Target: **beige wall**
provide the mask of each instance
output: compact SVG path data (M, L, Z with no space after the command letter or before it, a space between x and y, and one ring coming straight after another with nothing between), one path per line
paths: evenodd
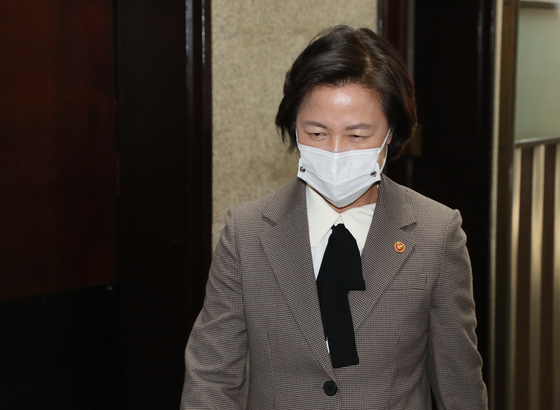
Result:
M560 88L560 3L557 9L551 9L520 7L519 12L517 50L515 120L515 139L517 140L560 135L560 102L559 98Z
M276 110L281 99L284 76L293 61L310 40L322 29L338 24L347 24L354 27L368 27L375 30L377 2L369 0L349 0L342 2L335 0L284 0L212 0L213 138L213 244L217 243L227 209L230 205L247 201L282 187L296 175L298 154L288 154L274 126Z

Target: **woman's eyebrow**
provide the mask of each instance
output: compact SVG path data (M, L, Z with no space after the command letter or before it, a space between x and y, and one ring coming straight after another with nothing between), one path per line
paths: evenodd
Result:
M327 126L319 122L310 120L308 121L304 121L304 123L302 124L306 125L319 127L325 129L327 129Z
M345 128L345 130L349 130L364 129L372 129L374 125L365 123L360 123L358 124L352 125Z

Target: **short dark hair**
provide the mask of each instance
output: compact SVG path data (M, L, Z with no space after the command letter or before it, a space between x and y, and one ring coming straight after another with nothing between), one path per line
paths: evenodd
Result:
M368 28L354 29L343 25L339 25L326 30L313 39L297 58L286 75L283 92L284 96L279 106L275 121L284 142L290 140L290 149L297 147L296 136L296 120L298 111L305 98L315 87L325 85L340 86L351 83L360 84L375 92L381 100L381 108L393 132L392 142L389 146L388 159L395 159L400 155L417 122L417 118L413 84L399 53L387 42Z

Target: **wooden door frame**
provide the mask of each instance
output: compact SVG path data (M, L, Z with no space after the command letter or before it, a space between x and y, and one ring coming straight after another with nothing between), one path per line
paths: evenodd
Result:
M512 309L511 296L515 289L515 283L511 280L512 256L511 230L512 226L512 197L511 176L514 152L515 79L516 73L518 6L516 1L503 1L501 5L502 9L502 20L501 41L499 82L498 131L496 137L494 153L494 177L493 181L495 200L493 215L494 234L491 239L493 256L492 277L492 326L491 349L492 353L491 402L493 409L506 409L513 408L513 387L515 379L515 367L512 363L513 345L513 333L511 315Z
M409 8L410 0L378 0L377 6L377 34L387 40L400 52L404 59L408 62L409 44Z
M179 403L184 374L183 353L191 327L202 305L206 280L211 257L211 175L212 143L211 70L211 0L116 0L118 102L118 140L120 177L119 198L119 277L121 292L121 321L122 409L174 408Z

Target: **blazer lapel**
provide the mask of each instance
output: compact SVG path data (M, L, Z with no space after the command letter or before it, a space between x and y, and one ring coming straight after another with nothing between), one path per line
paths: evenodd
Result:
M366 287L366 291L350 291L349 300L353 316L354 328L356 331L363 321L370 313L385 290L415 247L415 241L405 235L401 228L415 222L415 217L406 200L402 194L401 187L383 176L380 188L380 193L366 242L362 254L362 267ZM404 250L400 251L396 249L396 243L404 243Z
M277 195L263 212L263 216L272 222L273 226L260 235L260 239L276 279L295 320L300 330L325 371L333 380L337 380L326 347L322 325L310 247L304 182L296 180ZM415 223L415 217L404 195L400 186L383 176L378 201L362 255L363 274L366 285L366 291L350 291L349 296L355 331L360 327L414 248L416 243L403 232L402 227ZM399 241L405 246L401 252L394 247Z
M305 184L298 180L288 186L288 192L284 191L272 200L270 204L262 214L276 225L260 234L260 239L271 266L276 279L294 318L311 349L328 375L336 381L336 377L326 348L311 254L305 194Z

